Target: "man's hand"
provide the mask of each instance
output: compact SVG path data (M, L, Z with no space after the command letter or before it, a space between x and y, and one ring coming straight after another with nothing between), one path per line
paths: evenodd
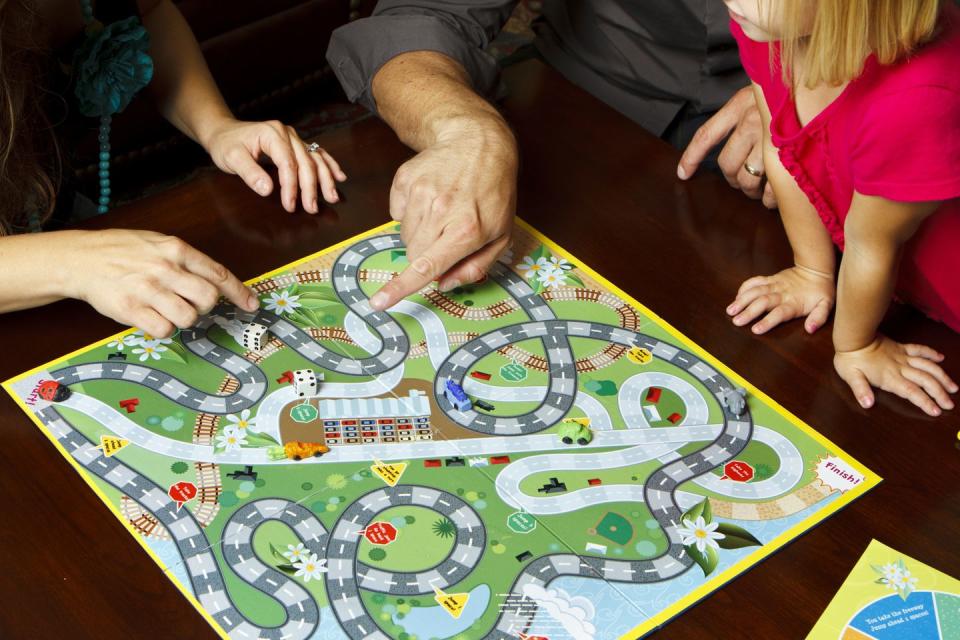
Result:
M406 246L410 266L373 296L369 302L374 309L381 310L418 291L434 280L439 280L440 289L445 291L483 278L489 268L509 245L515 208L518 157L516 143L508 127L497 118L459 119L446 126L435 143L401 166L396 175L390 193L390 215L402 223L401 236Z
M718 158L720 168L730 185L741 190L752 199L761 199L767 208L776 208L777 204L771 186L763 181L762 132L762 123L752 88L748 86L738 91L716 114L700 127L685 150L678 166L678 177L683 180L692 177L711 150L729 135L728 139ZM760 176L751 174L747 169L747 165L759 172Z

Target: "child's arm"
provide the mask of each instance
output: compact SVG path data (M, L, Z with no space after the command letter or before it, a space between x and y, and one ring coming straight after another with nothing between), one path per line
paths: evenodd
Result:
M319 209L317 202L317 184L319 180L323 196L330 204L337 201L336 181L344 181L346 176L332 157L324 151L309 153L294 129L277 122L250 123L236 120L225 103L209 71L196 40L182 15L170 0L140 0L143 23L150 33L155 72L151 87L162 113L180 130L203 146L221 170L239 175L255 192L266 197L273 189L272 179L256 161L261 154L268 156L278 166L282 205L291 213L296 207L298 184L302 194L302 205L307 212L316 213Z
M766 316L752 327L754 333L760 334L787 320L806 316L805 329L812 333L825 323L833 305L835 289L834 285L835 255L832 242L815 209L789 172L783 166L770 137L770 113L761 89L754 84L754 91L763 123L763 157L766 176L775 193L783 223L793 250L795 266L771 276L757 276L742 283L735 300L726 310L737 326L745 325L768 311Z
M149 231L106 230L101 231L70 231L15 235L0 238L0 271L5 275L0 280L0 313L33 307L65 298L77 298L87 302L101 313L123 324L138 327L155 336L170 336L175 327L188 328L195 323L198 315L210 311L221 295L242 308L253 312L258 306L257 297L223 266L175 237Z
M943 355L924 345L899 344L877 333L877 328L888 306L895 286L903 245L915 232L921 222L937 208L938 202L905 203L855 193L845 223L845 250L840 269L837 310L833 336L836 353L834 362L837 372L849 384L860 404L867 409L875 403L872 385L906 398L930 415L940 415L942 409L951 409L955 406L948 394L957 392L958 387L937 363L944 361Z

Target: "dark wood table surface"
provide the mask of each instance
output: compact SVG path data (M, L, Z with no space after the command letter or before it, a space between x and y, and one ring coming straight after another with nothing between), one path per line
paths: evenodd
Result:
M804 638L872 537L952 575L960 577L960 458L957 411L933 420L899 399L882 394L875 408L863 411L833 371L829 328L809 337L796 322L759 339L731 324L723 311L741 282L749 276L774 272L789 264L790 253L778 216L729 188L720 175L704 174L685 184L674 177L679 153L534 60L509 69L504 75L511 92L503 108L519 139L523 158L519 181L519 215L651 309L885 479L877 488L651 635L655 638ZM214 638L214 632L5 393L0 402L0 637ZM388 191L396 168L412 155L383 123L371 118L318 139L340 161L351 179L342 188L344 202L315 216L285 213L275 197L260 199L234 177L209 170L181 186L100 217L94 225L151 229L180 236L247 279L388 221ZM4 345L0 376L4 380L121 329L78 301L64 301L47 307L0 316ZM947 354L946 368L960 379L960 337L905 308L892 311L884 329L896 339L929 344Z

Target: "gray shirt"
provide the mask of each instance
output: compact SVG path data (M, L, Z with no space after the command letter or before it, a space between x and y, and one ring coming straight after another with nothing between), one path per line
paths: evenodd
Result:
M738 52L728 29L729 16L723 4L717 0L543 0L543 23L538 25L536 45L542 56L566 77L655 134L660 136L682 109L694 114L713 112L748 81L739 64ZM380 0L372 16L341 27L333 34L326 57L350 99L377 111L371 92L371 80L383 64L402 52L421 50L439 51L463 64L479 94L491 97L498 86L498 64L484 49L509 17L516 0Z

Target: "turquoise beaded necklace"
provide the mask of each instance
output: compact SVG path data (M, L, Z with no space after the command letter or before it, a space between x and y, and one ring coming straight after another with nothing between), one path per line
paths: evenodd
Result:
M96 19L91 0L80 0L85 32L85 41L78 51L74 65L76 78L75 92L79 102L80 111L85 115L99 118L99 153L98 158L99 196L97 210L100 214L108 212L111 200L110 162L111 158L110 135L112 116L125 108L136 93L149 83L153 74L153 62L149 55L149 36L138 17L134 16L105 26Z
M110 179L110 145L109 141L111 124L111 115L105 114L100 116L98 139L99 143L99 167L98 171L100 190L97 212L101 215L109 210L111 190ZM95 21L94 12L91 0L80 0L85 29L89 30Z
M99 144L98 165L99 189L97 212L101 215L109 210L111 198L110 164L111 158L110 135L112 116L126 108L136 93L149 84L153 74L153 62L149 54L149 35L136 15L105 25L95 18L92 0L80 0L84 30L84 39L74 54L71 71L75 95L80 113L99 120L98 140ZM32 232L42 232L40 212L31 208L27 214L27 228Z

